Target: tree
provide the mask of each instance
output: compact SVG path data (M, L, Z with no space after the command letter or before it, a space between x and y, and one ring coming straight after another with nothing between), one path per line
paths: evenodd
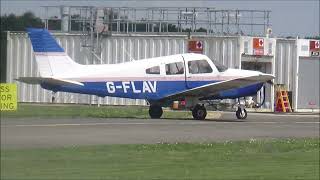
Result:
M304 38L306 39L313 39L320 40L320 35L316 36L308 36Z
M31 12L26 12L21 16L17 16L13 14L1 16L0 18L1 26L1 32L4 31L25 31L26 28L29 27L41 28L44 27L44 24L41 19L37 17Z

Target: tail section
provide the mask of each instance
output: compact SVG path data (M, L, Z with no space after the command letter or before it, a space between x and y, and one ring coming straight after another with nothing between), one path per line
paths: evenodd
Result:
M32 45L34 53L40 74L41 77L58 77L69 76L71 72L78 68L82 65L75 62L66 54L64 50L57 42L50 33L46 29L42 29L28 28L27 31L29 35Z

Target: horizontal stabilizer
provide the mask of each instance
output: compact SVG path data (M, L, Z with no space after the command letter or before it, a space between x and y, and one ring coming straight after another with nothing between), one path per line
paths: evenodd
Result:
M45 83L53 85L69 85L67 86L73 85L84 86L84 84L80 82L68 80L55 78L51 77L21 77L17 79L15 79L15 80L26 83L31 84L38 84Z

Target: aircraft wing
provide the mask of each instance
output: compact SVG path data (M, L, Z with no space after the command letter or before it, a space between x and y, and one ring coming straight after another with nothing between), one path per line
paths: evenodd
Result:
M21 77L17 79L15 79L15 80L26 83L31 84L37 84L46 83L54 85L73 85L84 86L84 84L80 82L68 80L62 79L51 77Z
M173 98L181 96L190 96L205 97L209 97L217 94L221 91L228 90L236 88L240 88L246 86L254 84L266 82L271 80L274 79L274 76L265 74L266 75L260 75L244 77L233 79L205 85L191 89L181 92L177 94L170 95L164 98L165 99L170 98L168 99Z

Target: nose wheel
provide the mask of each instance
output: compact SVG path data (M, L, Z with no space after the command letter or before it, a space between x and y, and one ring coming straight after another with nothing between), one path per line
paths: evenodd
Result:
M158 119L162 116L163 112L162 107L157 105L151 105L149 108L149 114L152 119Z
M247 117L247 112L244 108L238 107L237 111L236 112L236 117L239 119L246 119Z
M203 106L205 105L201 105L199 104L195 106L192 111L193 118L197 120L204 120L206 118L207 112L205 107Z

